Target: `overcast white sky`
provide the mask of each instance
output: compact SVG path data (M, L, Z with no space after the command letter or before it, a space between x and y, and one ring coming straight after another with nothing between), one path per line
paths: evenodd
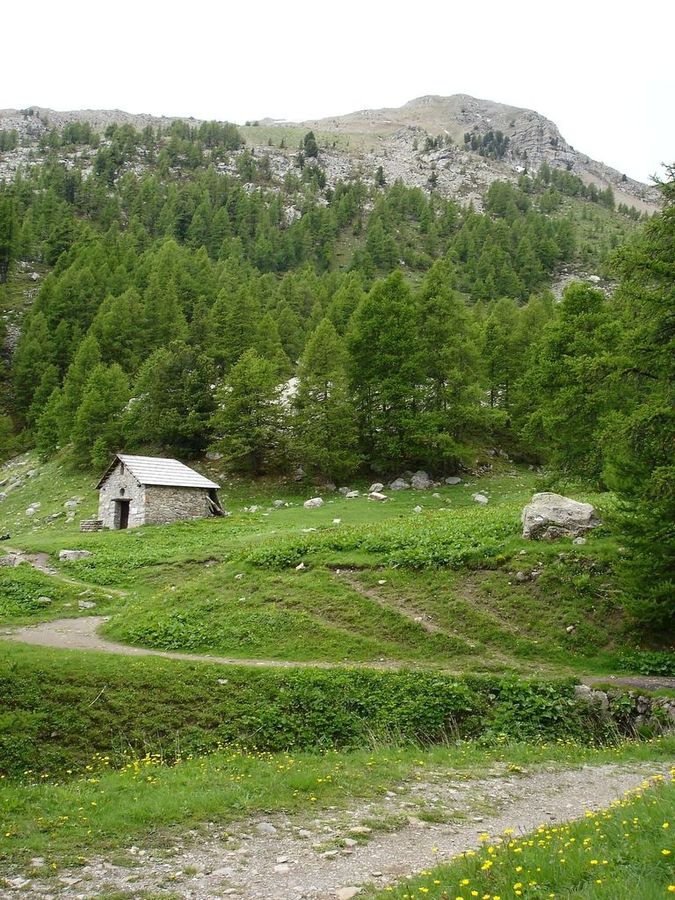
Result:
M317 0L189 2L129 0L95 4L88 0L39 0L33 3L3 3L0 108L40 105L58 109L102 108L242 121L265 117L304 119L351 112L357 109L399 105L419 95L462 93L535 109L557 123L564 137L578 149L640 180L648 180L661 164L675 161L675 64L673 56L675 5L671 0L569 0L561 2L503 0L407 2L392 0L350 0L328 3Z

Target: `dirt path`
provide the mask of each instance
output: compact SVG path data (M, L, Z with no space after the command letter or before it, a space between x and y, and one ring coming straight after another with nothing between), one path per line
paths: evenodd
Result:
M396 669L403 667L405 663L389 662L374 662L334 663L322 661L293 661L257 658L251 659L156 650L151 648L130 646L112 641L98 634L98 628L108 620L108 616L88 616L56 620L19 628L3 635L5 639L35 645L61 649L89 651L99 651L130 656L145 656L149 655L194 662L261 667L292 668L363 668Z
M77 587L83 587L89 589L94 589L103 590L107 593L122 597L127 596L127 592L121 589L113 588L107 586L103 587L71 577L54 568L49 554L45 552L28 553L24 551L10 548L6 548L7 554L17 557L17 564L23 563L27 563L37 570L64 583Z
M237 900L330 900L359 894L368 883L381 887L477 846L480 832L500 835L508 826L523 834L542 824L566 821L583 815L586 810L602 808L640 784L647 775L667 773L668 766L636 764L600 766L471 780L454 779L445 772L428 772L424 781L394 785L384 798L342 810L320 810L313 818L276 816L226 826L209 824L179 837L168 837L161 848L132 846L112 854L88 859L83 866L49 876L45 863L28 873L14 872L0 898L38 897L53 893L66 898L89 898L112 894L133 897L149 894L204 900L227 897Z

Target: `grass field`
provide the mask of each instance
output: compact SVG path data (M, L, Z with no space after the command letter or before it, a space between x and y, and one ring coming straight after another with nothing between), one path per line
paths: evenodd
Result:
M38 471L1 504L2 528L11 531L10 547L48 553L59 574L78 583L70 586L21 567L6 574L0 600L0 625L82 614L80 599L95 603L84 612L111 615L104 632L115 640L159 649L286 660L344 662L400 663L458 671L507 671L543 674L611 671L614 652L629 640L611 572L617 550L611 535L599 528L582 547L563 541L548 545L520 539L520 511L538 485L535 473L505 465L491 477L469 478L464 484L421 491L391 492L386 504L325 493L323 508L309 511L301 504L319 489L297 484L225 482L221 495L230 517L108 533L79 534L78 519L95 513L96 496L91 482L60 461L41 464L27 455L18 471ZM59 549L89 549L93 557L74 563L58 564ZM74 523L66 524L64 504L72 497L81 497ZM577 490L573 496L594 501L601 510L612 498ZM480 490L490 498L487 506L478 505L471 496ZM36 500L42 505L31 518L25 511ZM51 605L38 599L53 595ZM274 509L275 498L287 505Z

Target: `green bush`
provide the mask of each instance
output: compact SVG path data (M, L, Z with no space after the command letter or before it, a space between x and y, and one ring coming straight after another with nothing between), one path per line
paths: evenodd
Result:
M617 655L615 662L618 668L634 673L649 676L675 676L675 651L654 651L626 650Z
M3 706L2 733L12 737L0 741L0 771L15 777L28 769L55 774L89 764L96 754L107 754L120 761L126 753L160 752L167 759L193 752L207 752L224 743L272 751L364 747L376 742L425 744L503 732L522 737L525 733L545 740L572 737L589 742L598 736L593 711L574 704L572 682L538 683L495 678L461 678L429 672L379 672L371 670L259 669L184 663L153 658L126 659L103 655L56 652L12 647L0 660L0 694Z

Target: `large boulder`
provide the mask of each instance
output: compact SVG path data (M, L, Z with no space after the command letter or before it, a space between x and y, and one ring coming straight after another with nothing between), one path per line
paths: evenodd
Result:
M93 555L90 551L84 550L61 550L59 553L59 561L76 561L90 557Z
M324 503L323 499L318 497L317 497L306 500L303 504L304 508L310 509L323 507Z
M576 501L553 492L542 492L534 495L531 501L522 512L523 538L553 540L565 536L576 537L601 524L595 513L594 507L590 504Z

